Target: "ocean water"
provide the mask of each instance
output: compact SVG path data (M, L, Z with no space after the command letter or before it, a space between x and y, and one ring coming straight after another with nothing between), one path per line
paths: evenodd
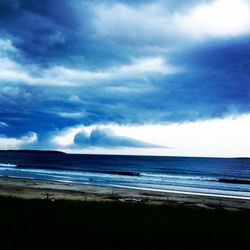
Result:
M246 158L209 158L187 157L169 157L147 156L129 156L107 155L86 155L74 154L52 153L37 153L15 152L0 152L0 176L4 176L45 180L51 180L84 184L132 188L148 190L154 190L219 196L242 197L250 199L250 184L246 184L250 179L250 159ZM246 183L235 183L221 182L221 179L246 181Z

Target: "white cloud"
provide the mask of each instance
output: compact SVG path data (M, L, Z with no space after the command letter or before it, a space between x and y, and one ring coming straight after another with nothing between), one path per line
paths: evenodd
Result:
M1 54L8 53L16 53L17 51L17 50L13 45L11 40L9 39L1 39L0 37L0 52Z
M75 95L71 95L69 98L69 101L73 103L83 103L83 102L79 96Z
M25 82L30 83L32 80L32 78L26 70L25 68L11 59L6 57L2 57L1 59L0 57L0 79L1 81L14 82L18 81L19 82Z
M165 59L159 56L140 58L132 58L128 64L125 64L107 68L107 69L91 71L92 70L69 68L57 65L47 69L42 69L33 65L24 65L13 59L12 54L17 55L18 51L12 44L11 40L0 39L0 81L10 83L10 82L27 84L32 85L64 86L69 86L90 85L94 83L103 83L109 81L133 79L144 79L151 76L171 74L177 73L179 69L167 63Z
M81 125L74 127L65 129L52 138L52 142L59 148L68 152L115 154L130 154L134 155L138 154L147 155L162 155L185 156L203 156L226 157L250 157L250 135L249 131L250 115L242 115L237 117L229 117L222 119L184 123L180 124L178 123L167 125L150 125L130 126L109 124L105 125L98 125L98 128L110 128L117 134L132 138L138 140L142 140L152 144L166 146L171 148L139 149L111 149L113 150L97 148L96 149L86 148L83 150L74 150L70 148L74 143L74 138L77 133L84 131L88 135L97 125L88 126L86 127Z
M163 58L159 57L154 57L152 58L133 59L130 64L109 68L105 70L101 71L92 71L73 69L58 66L48 70L44 72L45 78L35 80L35 82L48 82L58 84L56 83L73 84L91 84L94 82L104 82L108 80L114 80L135 79L148 77L153 75L166 74L172 74L177 72L177 68L167 64ZM52 79L48 81L46 78Z
M103 35L119 37L126 39L134 39L143 40L148 38L154 41L155 36L159 37L159 35L164 36L167 28L171 28L169 21L169 13L166 8L161 3L149 4L145 5L143 4L134 6L130 6L125 4L121 4L113 3L115 4L98 5L94 7L96 17L94 21L94 25L99 34Z
M130 64L117 66L101 71L92 71L68 68L61 66L56 66L49 69L43 70L32 68L32 75L25 67L8 58L4 57L0 59L0 80L10 82L20 82L29 84L40 85L74 86L75 85L90 85L94 83L102 83L111 80L140 79L144 79L150 76L170 74L177 73L178 69L168 64L163 58L159 57L146 58L134 59Z
M207 2L202 1L196 5L188 8L177 11L170 11L167 3L159 2L152 4L148 4L134 5L130 6L125 4L107 4L94 7L96 16L94 24L99 35L119 38L126 41L143 41L143 44L161 44L164 48L164 41L179 41L180 43L193 41L211 37L217 38L232 37L250 34L250 4L249 0L218 0ZM171 44L167 43L168 48Z
M16 149L21 147L22 146L28 145L36 142L37 140L37 134L33 132L29 132L27 135L20 138L1 137L0 138L0 149Z
M121 76L127 78L131 77L129 76L131 75L135 77L141 77L145 75L156 74L167 74L176 73L177 69L171 65L167 65L167 64L163 58L159 57L156 57L152 58L146 58L134 60L134 63L129 65L125 65L120 67L113 70L113 75Z
M173 17L173 22L179 31L191 36L195 38L216 37L231 37L249 34L250 32L250 5L249 1L245 0L219 0L209 3L203 3L197 6L190 10L186 13L176 13Z
M59 112L55 114L57 114L57 115L63 118L70 118L74 119L75 118L79 118L84 116L84 113L82 112Z
M5 122L0 121L0 127L8 127L9 125Z
M74 144L74 139L75 135L82 131L84 131L90 133L93 127L92 126L86 127L82 125L78 125L80 126L70 127L72 128L67 128L60 132L52 138L51 142L61 147L68 147Z

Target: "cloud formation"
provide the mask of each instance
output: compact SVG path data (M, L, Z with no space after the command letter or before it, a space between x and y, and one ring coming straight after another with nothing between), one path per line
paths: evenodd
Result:
M249 0L192 0L188 1L158 0L153 2L148 0L136 1L126 0L96 1L38 0L1 0L0 7L0 133L6 135L6 138L20 138L31 130L39 135L39 142L34 146L49 145L51 136L69 127L73 128L81 124L85 126L100 126L109 124L130 125L160 124L179 123L228 117L229 116L246 114L250 112L250 59L249 45L250 39L250 15ZM66 138L73 143L73 138ZM113 136L108 133L108 138Z
M9 39L0 39L0 47L1 55L3 55L9 53L16 53L17 51L15 47L13 45L11 40Z
M196 6L183 14L178 13L174 14L173 18L175 26L185 33L191 37L199 39L215 37L219 38L228 37L235 37L250 34L250 2L246 0L217 0L210 3L202 3Z
M29 145L34 143L37 141L37 137L36 133L32 132L31 132L26 135L22 137L18 138L4 137L0 136L0 149L17 149L21 147Z
M87 134L83 131L77 133L74 138L74 146L82 148L87 147L93 147L114 148L121 148L125 147L130 148L159 148L163 146L161 146L148 143L138 140L124 136L120 136L115 134L112 130L113 129L104 128L100 128L96 127L98 128L93 129L89 135Z
M177 9L171 11L171 6L164 1L159 1L152 4L145 4L133 5L117 2L111 4L107 4L100 5L95 8L96 19L94 20L94 24L100 35L105 36L111 36L120 40L124 39L128 42L137 40L149 43L162 44L164 42L169 45L173 41L180 43L189 42L181 39L186 38L193 40L197 40L214 37L217 38L228 38L250 34L250 3L246 0L218 0L216 1L197 1L197 5L191 4L190 7Z
M55 66L45 70L35 67L27 68L7 57L0 57L0 80L4 82L16 82L21 84L54 86L72 86L91 85L94 83L104 83L108 81L117 81L133 79L146 79L151 76L158 75L176 74L179 70L173 66L167 64L164 59L160 57L135 59L133 62L127 65L122 65L99 71L92 71L81 69L74 69L61 66Z

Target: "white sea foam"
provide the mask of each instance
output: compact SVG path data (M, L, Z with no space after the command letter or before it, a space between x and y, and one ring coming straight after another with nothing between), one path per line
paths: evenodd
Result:
M181 175L167 174L161 174L145 173L140 173L140 176L152 178L163 179L172 179L191 180L214 181L218 180L218 179L210 177L200 176Z
M110 184L106 184L106 186L122 188L139 190L150 191L166 193L180 194L184 194L198 196L217 197L226 198L239 199L243 199L250 200L250 197L248 193L239 192L234 192L234 195L230 194L229 192L219 193L198 192L192 191L187 191L171 190L156 188L143 187L131 186L122 185ZM220 190L212 190L215 191L222 191Z
M17 166L14 164L4 163L0 163L0 167L2 167L13 168Z

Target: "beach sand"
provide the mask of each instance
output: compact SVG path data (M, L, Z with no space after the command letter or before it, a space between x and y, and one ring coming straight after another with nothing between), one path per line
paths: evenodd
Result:
M216 208L223 208L234 211L238 209L250 210L250 200L237 198L219 197L199 195L185 194L169 192L142 190L129 188L98 186L51 181L24 179L5 177L0 177L0 196L4 196L28 199L47 199L47 198L56 200L60 199L90 201L117 201L122 202L143 203L166 204L179 204L189 206L195 206L213 209Z
M49 249L114 249L118 250L139 249L235 249L249 249L250 242L249 233L250 217L249 200L234 199L172 193L134 190L135 189L116 188L45 181L9 178L0 178L0 250L15 249L23 250L34 249L38 250Z

